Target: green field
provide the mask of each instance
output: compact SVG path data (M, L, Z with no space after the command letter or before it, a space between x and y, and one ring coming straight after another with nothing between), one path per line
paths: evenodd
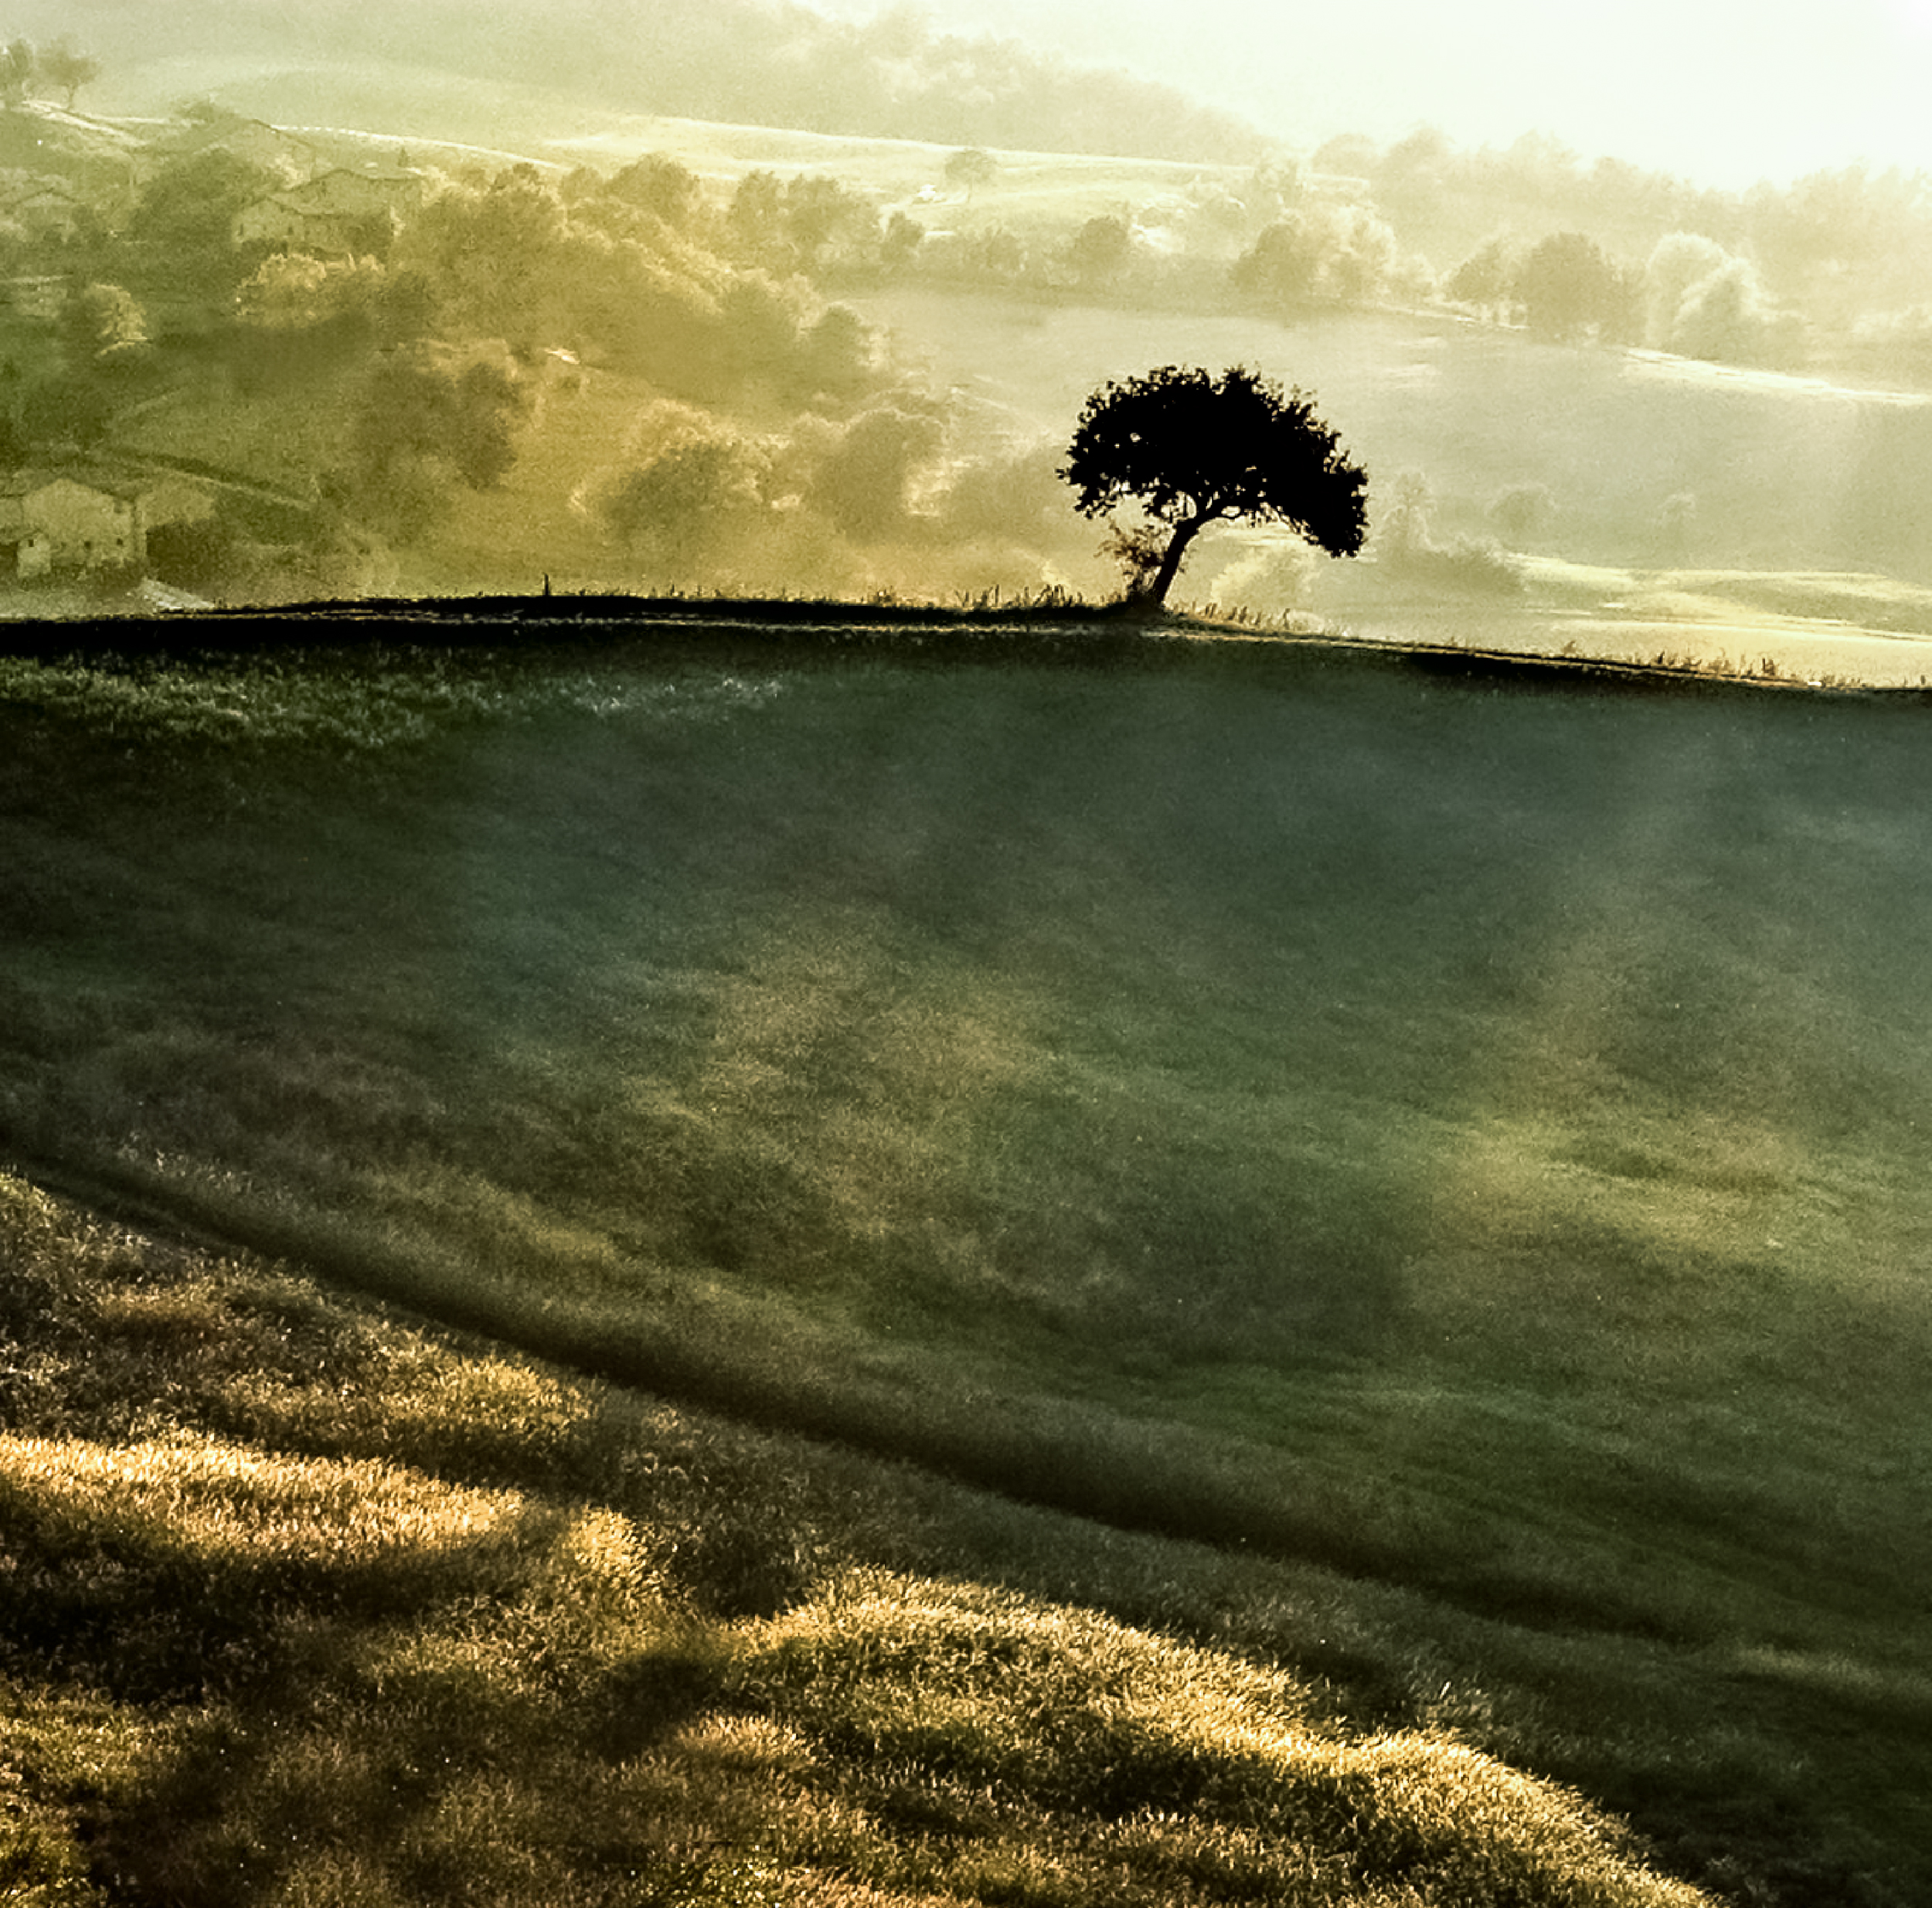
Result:
M0 1144L46 1182L388 1299L592 1378L916 1471L774 1440L743 1445L733 1474L757 1502L801 1491L779 1620L836 1634L855 1561L920 1574L947 1518L947 1580L1076 1602L1317 1688L1359 1742L1393 1726L1493 1753L1631 1818L1672 1870L1741 1901L1907 1903L1932 1893L1927 1246L1932 1222L1918 1131L1932 1061L1918 985L1932 912L1923 710L1917 702L1730 689L1665 696L1518 687L1318 647L1039 632L1034 642L822 638L718 627L578 650L345 651L128 667L0 663L0 817L9 883L0 978ZM12 1510L55 1529L104 1460L179 1430L284 1454L320 1451L296 1420L161 1397L106 1430L70 1413L67 1461L38 1448L9 1471ZM1624 1900L1402 1870L1368 1881L1189 1882L1202 1899ZM1059 1776L1017 1777L879 1719L869 1752L1011 1797ZM1138 1899L1084 1868L1060 1890L934 1869L920 1899ZM756 1713L833 1747L859 1727L790 1684ZM926 1490L925 1553L881 1509ZM487 1465L430 1458L430 1471L481 1489ZM497 1433L495 1481L515 1471L515 1430ZM19 1600L5 1674L23 1695Z

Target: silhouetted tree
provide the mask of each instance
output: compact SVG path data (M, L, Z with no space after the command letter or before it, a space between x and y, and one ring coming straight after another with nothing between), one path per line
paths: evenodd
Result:
M1167 534L1158 566L1148 577L1142 566L1150 546L1144 534L1114 532L1136 550L1134 593L1162 604L1193 539L1213 522L1238 519L1282 523L1332 556L1355 554L1366 534L1365 471L1345 457L1335 433L1314 414L1311 399L1236 366L1215 378L1200 369L1168 366L1121 383L1111 381L1087 399L1060 475L1077 491L1076 508L1088 518L1106 515L1131 497Z

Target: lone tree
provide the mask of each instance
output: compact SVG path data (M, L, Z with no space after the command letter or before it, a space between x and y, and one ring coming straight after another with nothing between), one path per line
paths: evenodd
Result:
M38 74L63 95L66 110L73 111L78 90L100 78L102 69L99 60L77 49L70 39L63 36L38 56Z
M964 189L969 204L976 188L989 184L998 174L999 166L991 154L981 148L972 148L956 151L949 156L944 165L944 175L949 183Z
M1162 605L1195 537L1216 521L1242 519L1283 523L1332 556L1355 555L1366 532L1365 471L1347 459L1334 433L1315 415L1308 394L1282 388L1238 366L1214 378L1200 369L1168 366L1121 383L1111 381L1087 399L1060 475L1077 490L1077 509L1089 518L1107 515L1126 498L1135 498L1153 522L1132 531L1116 528L1107 547L1129 570L1130 595Z

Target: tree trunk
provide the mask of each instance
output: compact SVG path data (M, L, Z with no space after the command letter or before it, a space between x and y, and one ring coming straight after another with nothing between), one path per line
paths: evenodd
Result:
M1168 590L1178 574L1188 549L1208 519L1198 518L1185 520L1175 527L1147 594L1148 600L1157 607L1164 607Z

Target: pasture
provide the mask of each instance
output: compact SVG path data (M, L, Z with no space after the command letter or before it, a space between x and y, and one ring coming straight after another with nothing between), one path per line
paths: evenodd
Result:
M292 1265L583 1375L794 1439L804 1435L1159 1546L1196 1587L1159 1605L1171 1624L1267 1590L1310 1619L1251 1648L1335 1686L1345 1709L1426 1723L1628 1814L1685 1874L1760 1879L1781 1900L1910 1901L1927 1885L1927 1387L1932 1370L1920 1122L1932 1063L1917 979L1931 911L1923 709L1916 701L1736 689L1633 696L1574 685L1537 694L1320 646L1039 631L1021 641L715 627L510 650L266 651L148 665L19 658L0 665L9 917L0 974L0 1141L49 1182ZM1136 1594L1072 1537L1056 1588L1134 1619ZM1025 1547L1002 1525L971 1566L987 1583Z

